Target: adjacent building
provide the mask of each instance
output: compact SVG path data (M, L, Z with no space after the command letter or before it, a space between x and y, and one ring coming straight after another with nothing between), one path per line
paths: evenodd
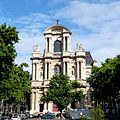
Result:
M88 95L87 94L88 89L89 91L89 86L87 82L86 84L86 78L90 76L92 66L94 62L92 57L89 51L85 51L82 44L80 43L79 42L76 46L76 51L71 50L71 38L72 33L67 27L60 25L56 24L58 25L54 25L47 28L43 33L45 41L45 48L43 53L42 54L39 50L39 45L35 45L33 49L32 58L31 56L32 66L32 79L31 84L32 88L31 95L31 113L40 112L44 112L48 111L53 112L57 111L55 104L51 103L53 102L45 103L43 104L40 100L40 98L44 92L48 90L50 80L53 75L62 71L65 74L69 76L70 80L76 80L85 86L87 87L83 89L84 94ZM72 40L73 43L75 41L73 40Z

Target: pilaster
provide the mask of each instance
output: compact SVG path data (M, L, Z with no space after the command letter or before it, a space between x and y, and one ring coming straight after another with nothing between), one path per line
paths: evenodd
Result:
M77 79L79 79L79 63L78 60L76 65L78 66L76 66L77 70Z
M45 77L44 77L46 81L47 79L47 62L45 62L45 75L44 73Z
M32 92L31 95L31 111L34 111L34 92Z
M35 80L35 65L36 64L32 63L32 80Z
M48 76L49 76L48 78L50 81L51 75L50 73L51 69L50 71L51 67L51 63L49 63L49 68L48 66L49 71Z

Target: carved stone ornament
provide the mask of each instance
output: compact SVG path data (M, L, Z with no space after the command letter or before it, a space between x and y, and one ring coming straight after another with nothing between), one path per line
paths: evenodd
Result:
M35 52L39 52L39 45L35 45L33 48L34 53Z
M77 43L77 50L82 51L83 49L83 45L81 43Z

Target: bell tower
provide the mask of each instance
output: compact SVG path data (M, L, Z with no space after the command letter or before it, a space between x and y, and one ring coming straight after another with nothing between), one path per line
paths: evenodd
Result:
M53 54L60 54L64 56L67 52L67 56L70 51L70 47L71 35L71 31L63 26L57 25L54 26L50 27L45 30L44 33L45 40L46 44L45 53L46 58L48 56L50 57L51 55L51 57L55 55Z

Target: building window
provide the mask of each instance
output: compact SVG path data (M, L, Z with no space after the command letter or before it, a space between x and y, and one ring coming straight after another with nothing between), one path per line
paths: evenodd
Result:
M65 62L65 73L67 76L67 62Z
M57 40L54 42L54 52L62 52L62 45L61 41Z
M81 78L81 62L79 62L79 78Z
M65 38L65 51L67 51L67 43L68 45L67 40L67 35Z
M47 52L49 52L49 38L47 38Z

